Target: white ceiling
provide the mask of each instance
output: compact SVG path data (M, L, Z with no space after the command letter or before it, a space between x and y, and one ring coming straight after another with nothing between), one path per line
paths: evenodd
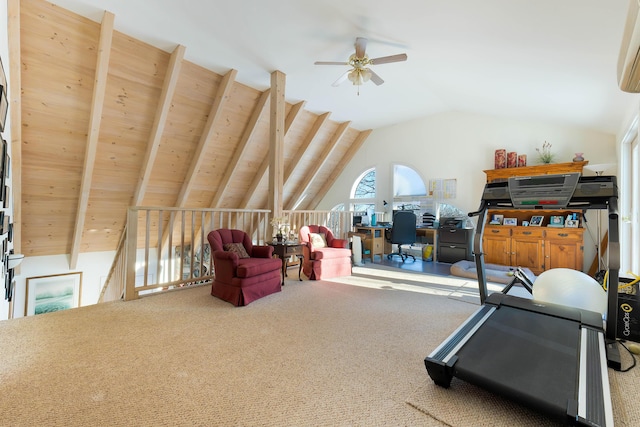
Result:
M288 102L306 101L305 109L319 113L330 111L333 121L352 121L352 126L359 129L376 128L444 111L472 112L569 124L616 133L630 104L638 96L621 92L617 85L616 65L629 0L396 0L392 1L340 0L52 0L56 4L100 22L103 9L114 13L117 30L169 51L179 44L186 46L185 59L220 73L236 68L238 81L261 90L269 88L271 71L279 70L286 74L286 98ZM367 53L371 58L401 53L409 54L406 62L379 65L372 68L386 81L381 87L369 82L358 91L348 81L337 87L330 86L348 66L315 66L314 61L347 61L357 36L369 38Z

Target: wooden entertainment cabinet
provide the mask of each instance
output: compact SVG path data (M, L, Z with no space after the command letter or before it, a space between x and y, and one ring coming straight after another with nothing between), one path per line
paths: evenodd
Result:
M527 267L536 275L552 268L567 268L582 271L584 262L584 233L582 212L571 210L528 210L515 209L511 210L488 210L483 237L483 248L485 262L504 265ZM485 170L488 183L507 179L512 176L529 176L575 172L581 172L588 161L490 170ZM576 228L564 227L549 227L551 216L566 216L577 212L580 226ZM495 225L489 224L494 214L499 214L506 218L515 218L517 225ZM541 226L522 226L522 221L531 221L532 216L541 216L543 221Z

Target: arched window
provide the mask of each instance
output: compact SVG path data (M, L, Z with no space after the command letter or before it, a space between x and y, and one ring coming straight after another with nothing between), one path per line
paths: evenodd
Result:
M359 178L354 186L352 190L351 199L371 199L375 198L376 194L376 172L375 168L373 168L364 172Z
M356 212L367 212L370 210L375 208L376 186L376 168L372 168L362 173L358 179L354 183L350 196L352 203L352 210Z
M395 164L393 168L393 210L412 210L418 215L422 212L427 212L435 214L435 207L433 203L433 199L427 196L427 190L424 181L418 172L409 166Z
M422 178L415 170L407 166L396 164L394 167L393 181L394 197L409 196L426 196L427 194L426 187Z

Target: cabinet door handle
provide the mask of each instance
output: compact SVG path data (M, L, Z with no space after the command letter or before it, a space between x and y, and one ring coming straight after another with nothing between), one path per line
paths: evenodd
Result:
M531 235L532 233L533 232L525 231L522 233L525 235Z
M492 229L491 232L494 233L500 233L500 230Z
M566 233L559 233L558 236L562 237L566 237L569 235Z

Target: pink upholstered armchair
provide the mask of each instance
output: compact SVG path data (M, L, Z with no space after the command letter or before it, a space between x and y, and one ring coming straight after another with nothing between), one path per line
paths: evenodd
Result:
M207 237L212 249L215 277L212 286L211 294L236 306L243 306L270 294L281 291L281 278L282 260L272 257L274 247L253 245L249 235L242 230L230 229L219 229L210 232Z
M351 251L348 247L348 240L335 238L330 229L323 226L313 225L301 227L299 231L299 241L303 246L303 253L304 257L303 268L304 274L312 280L318 280L342 276L347 276L351 275Z

